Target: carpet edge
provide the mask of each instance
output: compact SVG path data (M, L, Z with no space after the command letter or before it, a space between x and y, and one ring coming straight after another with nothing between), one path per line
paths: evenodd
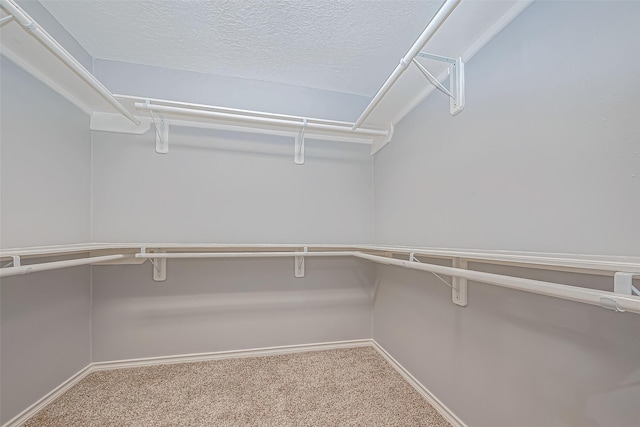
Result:
M381 346L375 339L371 339L373 348L413 387L440 415L454 427L467 427L467 425L459 418L453 412L419 381Z

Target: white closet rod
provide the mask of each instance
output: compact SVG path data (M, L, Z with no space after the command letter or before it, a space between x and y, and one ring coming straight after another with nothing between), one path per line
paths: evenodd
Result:
M226 113L243 116L247 116L262 117L296 121L301 122L306 119L308 123L321 123L349 127L353 126L353 122L349 122L325 119L311 118L300 116L273 113L251 110L233 108L216 106L203 104L191 103L153 98L142 98L125 95L115 94L115 98L134 102L148 102L154 105L159 105L201 110L202 111L209 111Z
M141 122L132 114L113 96L109 90L105 87L53 38L45 31L25 12L12 0L0 0L0 5L21 24L24 28L28 30L45 46L51 51L80 77L95 90L111 105L128 119L137 125Z
M307 121L305 126L304 119L300 120L291 120L227 113L212 111L207 111L190 108L186 108L153 104L142 102L136 102L135 107L142 110L152 111L162 113L172 113L181 115L214 119L231 120L239 122L268 125L282 126L294 129L299 129L303 127L310 130L315 130L344 133L352 135L359 135L371 137L387 137L389 132L382 130L362 128L358 129L353 129L350 125L330 124L311 122Z
M102 262L106 262L121 259L126 256L119 254L117 255L111 255L85 258L37 264L28 265L16 267L9 267L0 269L0 277L4 277L25 274L35 272L59 269L77 266L88 265Z
M627 311L640 314L640 297L622 295L609 292L555 283L495 274L417 262L390 258L358 252L354 252L355 257L369 260L380 264L396 266L466 279L507 288L589 304L619 311Z
M426 45L461 1L462 0L446 0L422 33L388 78L361 115L353 125L353 129L359 128L372 112L395 83L406 70L416 56Z
M273 257L321 257L352 256L385 265L390 265L466 279L497 286L599 306L621 312L626 311L640 314L640 297L630 296L609 292L555 283L457 268L397 259L354 251L300 252L206 252L184 253L140 253L135 255L136 258L164 259L162 258L242 258Z
M356 252L346 251L307 252L301 252L296 252L206 252L184 253L140 253L135 255L136 258L162 259L173 258L233 258L286 257L326 257L349 256L355 256Z

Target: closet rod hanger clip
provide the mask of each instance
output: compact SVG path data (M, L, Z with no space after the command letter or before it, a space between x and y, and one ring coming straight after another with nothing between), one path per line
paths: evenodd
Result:
M305 147L304 140L305 131L308 122L306 118L303 118L301 126L297 135L295 139L294 162L295 164L300 165L304 164L304 145Z
M640 273L616 272L614 275L614 293L617 293L627 295L636 295L640 296L640 291L633 284L633 277L640 277Z

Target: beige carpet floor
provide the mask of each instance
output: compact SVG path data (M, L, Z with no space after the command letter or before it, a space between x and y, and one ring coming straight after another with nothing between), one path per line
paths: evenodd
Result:
M28 421L25 426L225 426L424 426L444 427L450 425L371 347L298 353L285 355L230 359L216 361L162 365L97 372L90 374Z

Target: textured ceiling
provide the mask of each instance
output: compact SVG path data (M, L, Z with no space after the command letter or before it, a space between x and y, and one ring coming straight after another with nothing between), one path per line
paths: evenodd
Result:
M381 1L313 0L216 0L204 1L96 0L90 1L42 0L43 4L93 57L104 59L267 81L369 96L375 93L441 5L442 1L416 1L394 0Z

